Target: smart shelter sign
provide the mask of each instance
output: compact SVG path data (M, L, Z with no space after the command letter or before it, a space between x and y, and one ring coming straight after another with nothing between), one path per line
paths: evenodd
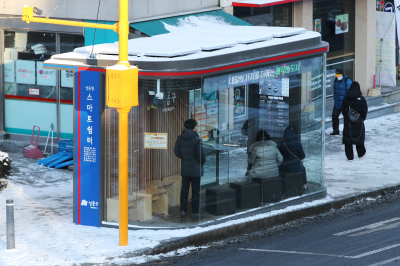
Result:
M76 163L75 179L76 189L76 216L77 218L76 223L81 225L100 226L99 220L100 214L100 158L100 105L101 101L100 94L100 73L94 70L83 70L79 69L78 76L78 86L75 95L75 132L74 139L75 143L74 154L74 159Z

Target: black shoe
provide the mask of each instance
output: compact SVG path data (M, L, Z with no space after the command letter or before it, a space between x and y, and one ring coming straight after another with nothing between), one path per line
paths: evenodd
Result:
M199 218L200 216L200 214L198 213L193 213L191 214L192 218Z
M180 213L181 217L186 217L187 213L185 211L181 211Z
M330 133L331 136L340 135L340 131L332 131L334 132Z

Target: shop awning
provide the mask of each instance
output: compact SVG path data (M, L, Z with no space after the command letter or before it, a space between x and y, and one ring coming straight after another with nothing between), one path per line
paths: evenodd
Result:
M173 17L165 18L154 20L134 23L130 24L130 26L150 36L162 34L169 33L171 28L169 27L183 27L186 25L197 25L201 26L205 25L216 24L220 26L226 25L245 26L251 26L250 24L221 10L212 11L193 14Z
M276 5L293 2L299 1L301 0L245 0L241 1L236 1L232 2L232 6L249 7L263 7Z

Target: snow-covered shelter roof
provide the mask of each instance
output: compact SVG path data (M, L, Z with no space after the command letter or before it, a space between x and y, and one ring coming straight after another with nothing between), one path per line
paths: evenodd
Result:
M233 1L232 4L233 6L250 7L263 7L277 5L281 4L295 2L300 0L239 0L237 1Z
M177 28L169 33L156 36L129 40L128 49L128 59L131 64L139 65L141 74L153 76L152 72L162 73L181 72L193 72L205 71L211 68L218 70L212 72L224 71L227 69L217 69L239 64L258 61L265 64L266 60L270 62L278 60L277 56L284 56L284 58L309 56L308 51L312 50L316 53L325 53L328 49L328 43L322 42L320 33L307 31L303 28L239 26L223 26L217 25L213 27L191 27ZM77 48L73 52L55 55L44 63L47 67L66 65L84 65L98 67L106 67L116 64L118 60L119 44L117 42Z

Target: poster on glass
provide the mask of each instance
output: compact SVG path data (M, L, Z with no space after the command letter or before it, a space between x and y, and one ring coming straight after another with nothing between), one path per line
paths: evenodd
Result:
M349 26L348 23L349 23L348 14L343 14L341 15L337 15L335 18L335 34L340 34L349 32L348 31Z

